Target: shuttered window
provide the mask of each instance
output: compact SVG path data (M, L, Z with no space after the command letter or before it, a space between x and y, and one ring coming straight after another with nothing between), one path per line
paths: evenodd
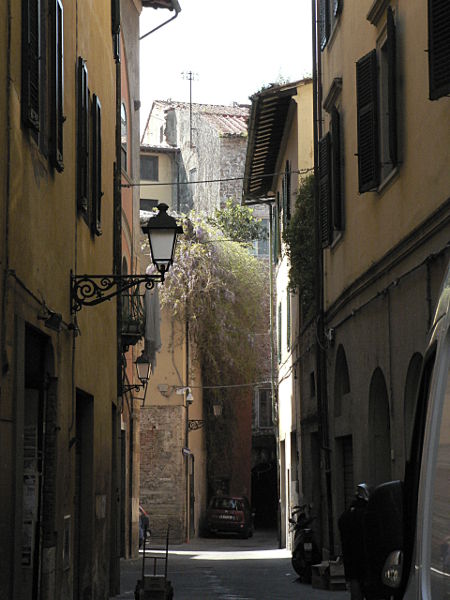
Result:
M428 55L429 63L429 95L431 100L435 100L443 96L450 94L450 4L449 0L428 0L428 21L429 39L428 43L429 49Z
M330 25L329 4L329 0L320 0L319 3L318 25L319 35L319 41L321 50L325 49L330 33Z
M378 147L378 114L377 91L377 52L373 50L358 61L356 65L357 111L358 160L359 189L360 193L372 190L377 187L379 180Z
M334 229L340 231L344 229L343 208L343 201L341 187L341 144L340 121L340 116L336 107L333 107L331 114L331 144L332 162L331 166L332 170L332 185L331 189L332 199L332 210L333 220L332 224Z
M396 30L393 12L391 7L388 7L387 14L387 53L388 71L387 76L388 98L388 114L389 136L389 157L392 168L396 166L398 161L397 154L397 94L396 90L397 86L396 63Z
M77 196L78 210L83 213L86 219L88 218L89 194L89 101L88 74L86 62L83 58L79 57L78 60L77 85Z
M92 104L92 215L91 224L92 230L95 235L101 235L101 202L103 194L102 189L102 156L101 117L101 105L98 98L94 93Z
M52 36L52 70L51 93L52 98L51 113L51 133L50 156L53 167L58 171L62 172L64 168L63 159L63 134L64 112L64 60L63 37L63 6L61 0L54 0L52 16L52 25L53 29Z
M22 22L23 26L22 39L22 118L24 125L38 132L40 128L40 108L41 86L41 4L40 0L23 0L22 7Z
M322 248L329 246L331 242L331 179L330 175L331 171L330 167L331 149L331 138L330 133L328 133L319 140L319 190L320 212L320 220L321 240Z

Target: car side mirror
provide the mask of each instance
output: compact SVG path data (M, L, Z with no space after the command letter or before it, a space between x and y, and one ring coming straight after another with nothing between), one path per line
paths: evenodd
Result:
M387 558L384 565L382 573L382 580L383 584L391 588L395 589L400 587L402 581L403 569L403 552L399 550L390 553Z

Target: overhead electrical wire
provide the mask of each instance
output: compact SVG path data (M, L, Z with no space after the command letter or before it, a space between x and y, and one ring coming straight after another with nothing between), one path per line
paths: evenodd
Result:
M125 188L151 186L170 186L187 185L211 183L217 183L231 181L236 181L250 179L243 176L238 177L222 178L206 180L188 181L163 182L127 183L122 183L121 187ZM260 179L277 175L285 175L286 171L281 171L279 172L259 175L254 179ZM313 171L312 167L307 169L293 170L288 173L290 174L294 173L299 174L306 174Z

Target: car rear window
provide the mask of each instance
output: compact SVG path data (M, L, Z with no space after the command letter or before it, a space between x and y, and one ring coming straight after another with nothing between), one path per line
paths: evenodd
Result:
M242 511L244 509L242 501L231 498L222 498L218 497L213 499L211 504L211 508L216 509L234 510L238 510Z

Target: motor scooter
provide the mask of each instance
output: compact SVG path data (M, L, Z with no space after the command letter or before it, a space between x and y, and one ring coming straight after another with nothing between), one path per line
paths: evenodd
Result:
M309 527L315 518L307 514L311 506L305 504L300 506L294 506L289 521L291 525L291 531L294 531L294 535L291 561L294 569L299 576L300 580L305 583L311 583L312 575L312 565L321 562L321 554L317 545L314 539L313 530Z

